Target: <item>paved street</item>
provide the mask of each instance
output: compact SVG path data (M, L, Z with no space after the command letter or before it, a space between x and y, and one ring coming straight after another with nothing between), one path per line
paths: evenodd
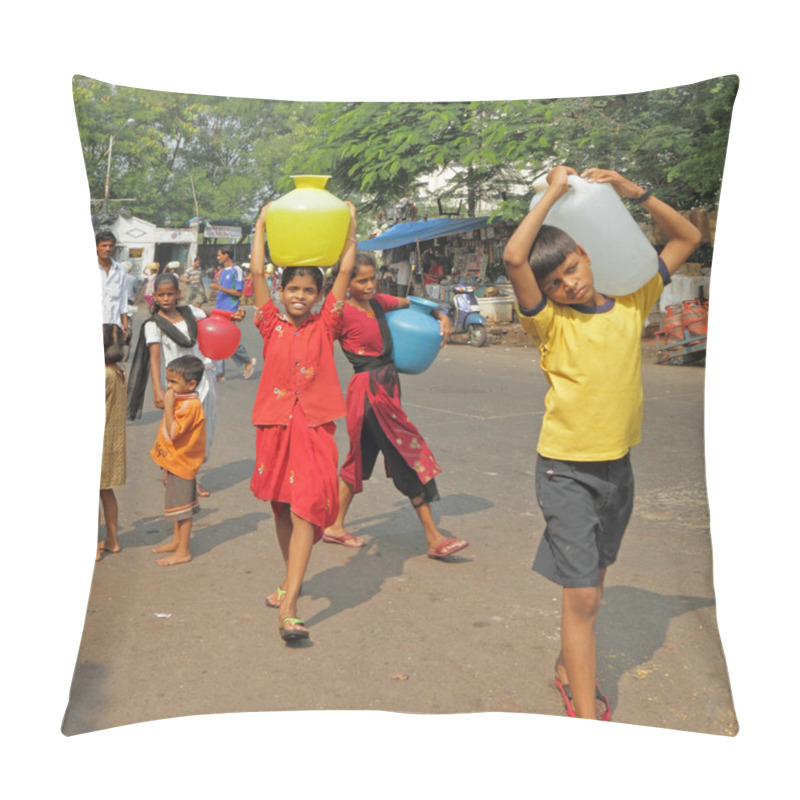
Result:
M529 569L543 527L533 488L534 453L546 386L534 347L448 345L428 373L402 378L404 407L423 432L443 469L434 516L444 533L468 539L472 545L445 563L429 559L415 513L379 469L350 509L349 529L368 540L360 551L321 543L314 548L298 610L312 633L306 646L287 647L277 635L277 612L264 606L264 596L282 580L282 567L269 506L254 499L249 489L254 441L250 415L260 373L260 347L250 311L242 333L249 352L259 356L257 375L247 383L231 361L226 382L218 385L217 433L201 482L212 492L195 519L191 564L174 568L158 568L150 548L171 534L160 515L164 499L159 473L148 455L160 416L148 394L142 419L128 426L128 484L118 491L122 553L104 557L96 567L65 733L73 734L170 716L258 710L343 709L436 713L495 711L563 715L559 696L553 687L553 663L559 647L559 590ZM737 726L716 626L703 455L703 368L659 366L649 356L644 365L645 407L644 442L633 451L638 500L618 564L611 568L599 624L599 682L610 699L614 721L723 735L735 735ZM343 420L336 434L341 457L347 449ZM336 347L343 387L351 371Z

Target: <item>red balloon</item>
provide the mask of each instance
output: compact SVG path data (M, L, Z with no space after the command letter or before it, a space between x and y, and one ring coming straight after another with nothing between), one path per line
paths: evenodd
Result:
M212 309L211 316L198 321L198 328L197 341L200 351L207 357L213 360L224 360L232 356L236 350L241 339L241 332L238 326L231 321L231 312L220 309Z

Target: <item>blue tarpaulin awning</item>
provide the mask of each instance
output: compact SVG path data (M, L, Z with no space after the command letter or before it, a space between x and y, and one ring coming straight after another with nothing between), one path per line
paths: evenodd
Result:
M423 221L406 222L398 223L377 236L361 241L357 245L357 250L385 250L420 241L429 240L453 234L486 227L488 223L489 217L477 218L440 218Z

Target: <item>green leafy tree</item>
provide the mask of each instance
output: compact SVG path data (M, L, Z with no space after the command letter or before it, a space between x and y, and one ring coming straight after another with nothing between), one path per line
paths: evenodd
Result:
M287 163L318 110L309 104L169 93L110 85L79 76L73 82L76 113L90 189L97 211L104 197L109 139L115 136L111 166L111 211L126 208L136 215L159 224L184 225L191 217L251 220L262 203L281 194ZM135 198L120 203L115 198Z
M439 171L449 176L438 196L452 207L463 200L467 214L473 215L480 199L489 202L502 217L519 218L530 200L532 179L557 163L568 163L579 170L594 165L621 170L637 180L654 185L665 200L683 208L717 205L731 113L738 82L734 75L693 85L643 93L602 97L486 102L428 103L358 103L326 105L294 163L297 169L332 173L338 191L359 199L372 210L390 206L405 196L429 202L422 189L423 179Z
M511 133L525 107L527 126L536 126L541 135L545 111L541 104L473 102L435 103L370 103L328 104L317 118L311 135L292 161L296 169L332 174L337 188L342 194L359 197L367 208L375 210L394 204L399 198L410 197L431 203L423 190L424 180L438 172L449 176L437 196L451 207L464 202L467 215L473 215L480 200L497 201L520 180L508 155Z
M115 86L77 76L74 81L75 108L92 197L103 200L110 137L114 135L110 198L136 198L124 204L135 214L161 224L183 224L192 217L249 221L263 203L291 189L290 174L309 172L333 175L332 190L354 201L362 211L376 213L406 198L420 205L420 214L438 215L437 199L448 210L474 215L481 202L506 219L520 218L529 203L532 180L555 163L567 163L579 169L594 165L618 169L637 181L651 183L666 201L682 209L717 205L732 108L739 81L733 75L688 86L636 94L567 99L430 103L300 103L166 93ZM425 186L432 175L440 177L441 188L431 195Z

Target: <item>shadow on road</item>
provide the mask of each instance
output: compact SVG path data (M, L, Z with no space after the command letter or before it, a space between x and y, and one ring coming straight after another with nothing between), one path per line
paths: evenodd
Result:
M338 614L367 602L380 592L386 580L403 575L405 560L412 558L418 558L425 553L427 545L416 515L407 502L397 501L394 511L348 520L348 529L370 540L364 548L350 550L351 555L346 564L331 567L304 581L303 594L310 597L331 599L330 606L306 621L308 625L317 624ZM432 505L435 520L444 536L456 535L441 526L440 519L443 515L465 515L492 508L491 502L473 495L459 494L444 497ZM471 561L468 549L443 561L443 566Z
M665 645L671 620L684 614L703 608L716 605L713 598L675 595L665 595L629 586L612 586L606 588L603 595L603 608L597 620L597 634L599 646L598 664L605 663L598 671L598 682L602 685L613 710L618 698L618 683L621 676L650 661L658 650Z
M260 510L227 519L220 523L204 526L201 520L214 509L207 510L202 509L194 518L191 546L193 558L205 555L216 547L239 537L257 531L259 522L264 519L264 512ZM150 547L159 544L172 536L172 523L165 521L163 515L141 517L134 526L119 536L123 548Z
M254 462L252 458L248 458L226 463L226 464L203 471L201 477L203 487L213 493L227 489L243 481L247 481L248 485L253 472Z

